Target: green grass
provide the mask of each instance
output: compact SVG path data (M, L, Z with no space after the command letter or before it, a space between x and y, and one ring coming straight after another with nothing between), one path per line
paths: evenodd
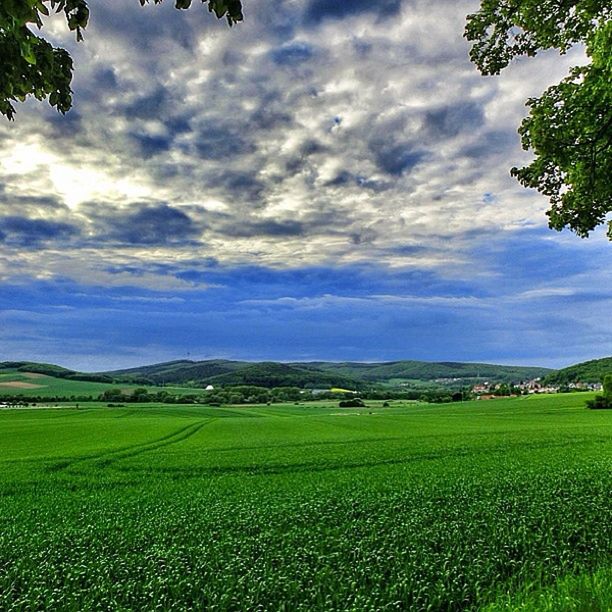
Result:
M150 405L116 409L102 408L0 411L0 610L127 610L160 609L261 610L596 610L610 599L611 550L611 413L584 410L585 394L472 402L439 406L394 402L387 409L372 401L367 409L339 409L335 403L220 408Z
M156 387L144 385L128 384L117 384L64 379L41 374L34 374L13 369L2 369L0 373L0 396L19 396L25 399L29 397L41 397L46 398L55 397L88 396L97 397L106 390L119 388L127 394L137 388L147 388L152 394L163 390L173 395L181 395L196 394L202 390L186 387ZM26 383L27 387L14 386L14 383Z
M484 612L528 611L537 610L543 612L609 612L612 606L612 567L605 567L588 574L572 575L562 577L549 586L533 585L512 596L501 597L499 601L486 607Z

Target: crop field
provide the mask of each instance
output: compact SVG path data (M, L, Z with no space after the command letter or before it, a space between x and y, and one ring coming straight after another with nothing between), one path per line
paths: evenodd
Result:
M26 398L36 396L46 398L60 396L90 396L95 397L108 390L119 388L128 393L137 388L145 388L154 393L161 391L166 391L170 394L182 395L198 393L198 389L187 387L154 387L146 385L126 384L119 385L108 383L64 379L37 373L25 372L14 369L2 369L0 373L0 396L22 396Z
M138 405L127 408L33 409L0 410L0 610L467 610L609 610L612 599L612 412L585 410L585 393L437 405L370 402L366 409L342 409L331 403L216 408L193 406Z

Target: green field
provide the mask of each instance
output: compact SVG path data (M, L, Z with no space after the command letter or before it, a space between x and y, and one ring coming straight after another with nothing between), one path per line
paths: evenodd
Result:
M52 397L89 396L96 397L110 389L120 388L127 394L138 388L146 388L152 393L166 390L169 394L182 395L195 394L202 390L189 387L159 387L131 384L117 384L66 379L42 374L20 371L16 369L1 369L0 374L0 397L4 396L39 397L47 398Z
M218 408L147 405L123 408L0 410L0 610L463 610L608 610L612 599L612 412L584 410L585 393L435 405L393 403L387 409L372 401L367 409L339 409L336 404Z

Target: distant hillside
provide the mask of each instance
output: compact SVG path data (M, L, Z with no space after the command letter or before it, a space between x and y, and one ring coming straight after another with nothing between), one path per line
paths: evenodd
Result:
M106 372L104 374L118 381L152 384L197 384L212 377L230 373L249 365L249 363L225 360L211 360L198 362L190 360L180 360L146 366Z
M130 382L148 384L189 384L194 386L219 385L252 385L270 387L280 386L319 387L341 386L353 389L382 384L394 386L401 384L409 385L420 382L429 385L455 386L480 381L515 382L544 376L554 371L545 368L447 362L400 361L383 363L329 362L295 362L291 363L263 362L258 363L223 360L194 361L181 360L122 370L104 372L103 374L121 382Z
M113 378L103 373L85 373L72 370L52 364L21 361L7 361L5 362L0 362L0 370L13 369L17 371L26 372L50 376L56 378L79 381L106 383L113 383Z
M21 363L25 362L6 362L0 364L0 399L19 397L24 399L41 398L56 401L56 398L71 399L75 401L86 401L90 399L95 399L101 394L108 391L118 391L129 396L138 388L143 388L142 384L116 383L105 382L99 374L83 375L85 379L41 373L39 370L44 369L47 364L41 364L31 363L27 366L13 367L7 367L6 363ZM174 386L166 386L162 390L171 396L181 396L193 395L196 391L192 387ZM158 386L147 386L148 393L157 393L162 391ZM60 373L73 372L64 368L57 368ZM56 366L52 366L49 371L55 371Z
M216 386L249 385L268 387L292 386L303 388L327 388L335 386L352 389L382 385L396 387L457 387L481 381L515 383L524 380L555 375L553 370L536 367L507 366L475 363L406 361L377 363L339 362L299 362L289 363L267 362L247 362L217 359L204 361L178 360L132 368L95 373L84 373L49 364L22 361L0 362L0 368L42 374L66 380L143 385L172 385L202 387L211 384ZM603 366L590 374L591 378L579 378L583 380L598 380L605 370ZM612 360L611 358L573 366L574 368Z
M299 364L287 364L272 362L259 363L249 364L233 372L210 377L205 382L215 385L251 385L271 388L276 387L283 387L318 388L340 387L352 389L356 389L364 385L353 378L334 372L326 372L315 369L307 369L299 367Z
M518 382L544 376L550 373L554 370L539 367L507 366L477 363L441 362L402 361L383 363L345 363L313 362L306 364L294 364L302 367L319 369L329 372L337 372L360 381L374 383L387 383L391 381L413 380L428 381L451 381L455 379L462 381L490 380L500 382Z
M608 374L612 374L612 356L600 359L592 360L573 365L554 372L546 376L544 380L545 384L556 384L560 385L578 382L602 382L604 375Z

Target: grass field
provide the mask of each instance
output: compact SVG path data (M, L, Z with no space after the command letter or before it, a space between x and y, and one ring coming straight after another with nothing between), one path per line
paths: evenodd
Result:
M437 405L392 403L390 408L340 409L333 404L220 408L146 405L127 408L0 410L0 610L461 610L609 610L612 599L611 412L584 410L584 394Z
M0 373L0 396L21 396L25 398L38 396L47 398L52 397L88 396L97 397L106 390L119 388L127 394L137 388L147 388L152 394L163 390L173 395L181 395L196 394L202 390L186 387L159 387L131 384L115 384L99 382L83 381L64 379L46 375L21 371L14 369L2 369Z

